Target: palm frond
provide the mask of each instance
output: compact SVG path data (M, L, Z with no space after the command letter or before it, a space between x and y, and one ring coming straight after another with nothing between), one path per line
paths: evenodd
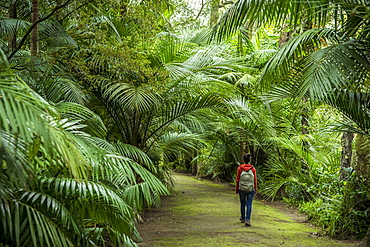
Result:
M191 155L195 151L200 149L206 145L205 141L202 141L199 135L195 134L170 132L163 135L160 139L161 147L163 151L165 159L167 159L167 162L175 157L179 157L182 154L186 154Z
M30 156L31 157L35 156L35 151L33 149L34 145L36 148L34 149L38 150L38 146L37 142L40 140L35 140L35 144L29 147L22 139L14 135L6 133L2 130L0 130L0 160L3 165L0 169L1 170L0 177L3 184L0 187L8 188L11 189L20 187L27 188L32 186L32 181L31 177L35 176L36 173L29 165ZM29 154L27 153L28 149L30 150ZM5 198L6 193L5 193L3 198Z
M202 109L206 109L215 108L220 106L224 104L223 99L213 93L207 93L207 94L196 97L189 98L185 100L181 100L177 101L174 105L169 106L168 108L164 108L162 112L161 123L157 129L153 131L149 138L153 136L154 134L158 134L157 131L163 131L164 126L165 127L175 120L181 117L191 113Z
M50 106L39 97L35 98L33 92L23 83L18 79L11 75L1 75L0 80L0 93L1 97L0 106L0 112L1 118L0 123L2 128L8 133L22 133L24 138L28 140L32 139L33 135L29 130L29 126L25 122L35 123L33 127L40 131L39 133L45 132L45 128L41 127L47 122L40 116L47 115L46 110L48 110L51 114L56 112ZM23 117L23 119L19 119L19 115Z
M49 43L54 47L59 46L76 47L78 46L76 41L67 33L60 23L56 21L52 22L51 21L47 21L45 22L41 22L39 25L39 37L40 41L44 41L45 40Z
M283 0L262 1L254 0L238 0L226 11L219 22L214 28L213 36L218 38L218 40L224 39L236 33L243 25L248 28L259 27L268 24L273 24L277 26L284 26L287 22L291 27L295 27L305 22L312 23L316 26L322 26L329 21L328 13L335 10L335 4L333 4L329 1L299 1L295 2Z
M105 88L103 95L109 101L117 102L123 109L128 110L134 110L138 112L143 112L148 111L154 108L160 104L160 97L157 93L153 92L152 87L143 85L141 86L136 86L131 84L125 83L115 83L117 84L107 85Z
M298 71L295 75L294 80L290 81L290 83L282 83L280 87L285 91L289 91L292 97L303 97L304 95L308 95L312 98L325 99L328 92L331 92L336 89L347 88L357 91L357 90L361 90L362 85L361 81L366 80L370 66L369 62L365 57L361 55L362 52L356 42L348 41L322 49L313 53L301 60L302 69L296 68ZM327 71L331 72L329 77ZM353 48L357 46L357 50Z
M79 104L73 103L60 103L56 105L56 107L64 118L67 118L72 121L77 121L81 124L84 124L86 127L83 128L84 131L94 136L102 138L106 136L107 131L105 126L100 117L93 112L87 108Z
M0 16L0 37L5 38L5 37L9 37L12 34L17 34L20 30L24 30L29 27L30 23L26 21L18 19L14 19L5 17L4 16Z
M310 169L314 169L318 166L314 158L315 154L315 150L309 149L307 149L304 145L303 147L303 143L308 143L312 145L312 143L314 140L312 136L308 135L300 135L289 138L283 137L277 137L271 138L276 142L277 142L280 147L287 149L293 152L298 157L302 160L304 160L306 166L307 165Z
M0 63L1 61L0 71L1 73L5 72L3 73L9 73L10 67L9 63L3 50L1 48L0 50Z
M96 164L93 168L93 176L98 180L103 180L112 181L114 185L118 188L124 189L129 186L133 186L141 182L148 183L150 191L145 191L145 193L149 193L154 192L160 195L164 195L168 194L168 190L165 187L152 173L142 166L130 159L120 156L111 154L104 156L100 164ZM104 163L104 166L99 165Z
M43 144L45 157L50 161L52 160L60 162L60 165L70 167L72 174L77 177L81 177L87 175L83 164L85 160L73 142L65 142L65 138L69 135L68 129L77 129L82 128L76 122L68 123L65 119L59 120L56 110L24 84L20 79L13 76L3 76L0 77L0 94L2 98L0 102L0 125L4 132L13 135L17 135L27 143L31 144L40 137Z
M370 128L369 101L369 94L365 92L355 92L351 90L341 89L343 90L334 90L323 100L330 105L336 108L341 112L349 119L355 123L359 127L357 128L351 124L345 124L344 126L347 131L369 135Z
M97 182L89 181L77 181L73 179L63 178L45 178L41 180L41 186L46 192L56 196L60 201L64 197L75 197L76 201L75 203L81 207L86 203L91 203L95 205L95 208L87 208L90 212L90 217L98 223L109 221L115 229L120 229L128 234L132 227L127 225L132 214L132 210L122 198L113 190Z
M77 103L83 105L87 101L85 93L82 90L81 86L72 80L67 78L56 78L53 76L46 76L41 80L34 80L30 82L28 80L28 85L36 85L32 88L36 88L37 92L49 101L56 103L63 101ZM60 68L58 68L56 73L62 72ZM45 74L50 73L48 72L44 72Z
M308 186L312 184L307 181L307 175L302 175L303 173L299 165L295 164L293 160L284 160L280 157L273 157L268 161L270 165L268 166L270 167L268 171L265 171L265 175L269 177L275 178L267 181L262 190L268 199L274 199L280 196L286 196L288 191L293 188L299 191L294 192L298 194L306 194L312 197L307 190ZM288 164L292 162L294 164ZM300 162L299 160L296 162Z
M41 193L31 192L24 192L18 200L9 201L2 199L0 203L2 210L0 210L0 217L2 220L2 229L5 235L1 237L1 241L15 243L19 246L31 245L50 246L74 246L73 239L73 235L83 237L73 218L68 211L60 202L49 196ZM74 232L70 235L66 234L65 229L67 228Z
M352 37L356 36L359 40L363 40L367 38L369 34L369 24L367 20L368 19L367 12L367 2L361 0L357 0L353 1L336 1L341 7L343 12L343 16L345 14L350 17L346 19L342 29L348 36Z
M307 31L301 35L296 36L288 42L285 46L280 49L266 65L262 73L260 81L261 81L261 87L264 89L268 88L275 83L279 83L281 80L287 79L287 74L292 70L299 59L308 54L309 50L318 49L323 45L320 41L325 41L325 43L337 43L339 40L339 36L335 31L331 29L321 28L313 29Z
M157 48L154 54L158 57L163 64L166 64L175 61L183 61L187 56L192 55L195 44L190 42L190 35L189 37L190 32L187 33L183 31L180 35L176 35L172 33L163 33L163 32L157 35L161 42L159 43Z
M156 168L153 164L152 160L151 160L147 154L138 148L129 144L121 143L122 142L118 142L113 144L113 145L119 153L123 156L131 159L140 164L145 165L145 167L148 167L148 169L154 172Z

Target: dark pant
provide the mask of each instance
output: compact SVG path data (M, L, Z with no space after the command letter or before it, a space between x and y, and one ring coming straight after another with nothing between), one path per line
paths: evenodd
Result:
M250 220L252 209L252 203L254 195L255 194L254 191L248 193L244 191L239 190L240 205L241 217L241 218L246 220Z

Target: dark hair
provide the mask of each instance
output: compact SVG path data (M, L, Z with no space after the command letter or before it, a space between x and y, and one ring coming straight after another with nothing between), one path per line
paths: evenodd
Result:
M251 154L247 153L248 154L244 154L243 157L243 161L247 164L250 162L251 158Z

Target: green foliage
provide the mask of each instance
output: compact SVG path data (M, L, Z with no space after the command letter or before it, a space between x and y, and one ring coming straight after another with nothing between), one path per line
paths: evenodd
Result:
M66 5L56 11L57 1L40 1L40 17L48 17L38 24L38 56L29 56L29 40L31 7L29 1L16 1L17 13L10 13L12 0L0 5L0 167L1 229L0 243L4 244L49 246L53 243L58 246L82 245L135 245L132 238L136 237L135 220L144 206L158 205L160 197L174 187L171 168L195 172L200 176L232 181L242 152L250 152L258 171L261 191L269 198L281 197L306 211L313 220L330 234L363 234L369 217L367 146L356 143L358 165L356 172L347 183L339 180L340 154L339 135L331 131L349 130L367 135L369 127L368 94L368 11L363 1L339 2L321 1L236 1L212 30L198 28L205 16L218 17L218 1L204 2L196 17L187 2L173 1L65 1ZM277 48L280 31L296 33L283 47ZM186 15L179 18L175 10L180 8ZM211 39L216 38L229 38L220 44ZM302 115L309 120L309 126L303 125ZM342 114L347 118L341 126ZM304 127L310 134L301 134ZM309 97L310 102L300 100Z
M311 221L321 228L325 232L332 236L338 236L345 237L348 235L353 235L359 237L365 236L369 222L369 196L368 198L369 188L367 179L358 177L354 173L348 182L339 180L339 176L336 176L336 180L331 180L331 176L327 178L330 183L331 187L335 186L335 189L326 187L320 188L319 193L313 201L305 202L299 208L308 215Z
M129 159L119 155L117 151L102 149L103 140L82 131L84 126L79 123L88 120L94 122L97 129L104 130L102 123L96 115L81 106L71 105L58 108L64 113L59 113L57 108L49 104L27 86L24 82L14 75L0 74L0 105L1 171L0 178L1 210L0 214L1 222L0 230L2 234L0 240L2 244L53 246L73 246L77 243L82 246L87 246L92 243L103 246L109 241L116 245L123 244L134 247L133 236L138 235L135 226L135 217L144 207L158 201L158 196L169 193L161 182L146 169ZM61 118L68 115L71 119Z
M369 124L368 107L368 81L369 63L367 54L369 50L368 35L369 26L366 2L362 1L302 1L298 2L284 1L267 1L263 2L244 0L237 1L225 14L214 29L214 36L220 40L241 31L246 27L250 30L266 25L273 25L278 28L282 27L284 34L293 33L292 38L284 45L265 65L259 82L261 91L267 92L266 99L270 101L279 100L270 104L275 122L276 135L271 136L277 147L268 162L265 171L265 191L269 197L284 196L292 203L296 205L306 202L304 206L306 212L332 235L353 234L363 234L370 223L363 220L368 211L368 199L356 194L358 188L362 191L368 191L368 187L358 186L352 187L353 181L349 181L346 187L339 179L340 156L337 135L319 131L318 125L329 131L329 128L315 122L315 115L306 104L299 111L292 111L284 106L283 98L296 98L294 107L296 110L300 99L310 98L312 107L318 100L334 107L346 117L341 120L335 111L330 112L328 116L336 116L336 121L327 123L336 126L335 131L347 131L368 135ZM368 152L359 146L354 146L359 156L358 163L353 165L357 173L368 178L367 160ZM303 128L308 129L311 136L303 136L298 143L291 138L297 138ZM356 200L365 205L358 210L354 209ZM309 126L302 126L301 117L309 120ZM281 137L282 130L286 132Z
M198 155L193 162L197 161L198 167L198 175L201 177L207 177L213 179L222 180L231 180L231 177L230 177L237 166L236 164L237 160L233 159L229 162L225 162L225 159L226 160L224 156L226 154L220 154L213 152L212 156L203 154Z

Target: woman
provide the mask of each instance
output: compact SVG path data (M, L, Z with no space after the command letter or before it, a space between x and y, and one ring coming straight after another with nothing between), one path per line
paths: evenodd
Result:
M248 153L243 155L244 164L239 165L237 170L236 181L236 194L239 194L240 202L240 209L241 213L240 220L243 224L244 222L246 226L251 226L250 220L252 209L252 204L253 198L257 193L257 177L256 170L253 166L249 164L251 159L251 154ZM244 186L243 182L251 185ZM241 178L242 175L242 180Z

